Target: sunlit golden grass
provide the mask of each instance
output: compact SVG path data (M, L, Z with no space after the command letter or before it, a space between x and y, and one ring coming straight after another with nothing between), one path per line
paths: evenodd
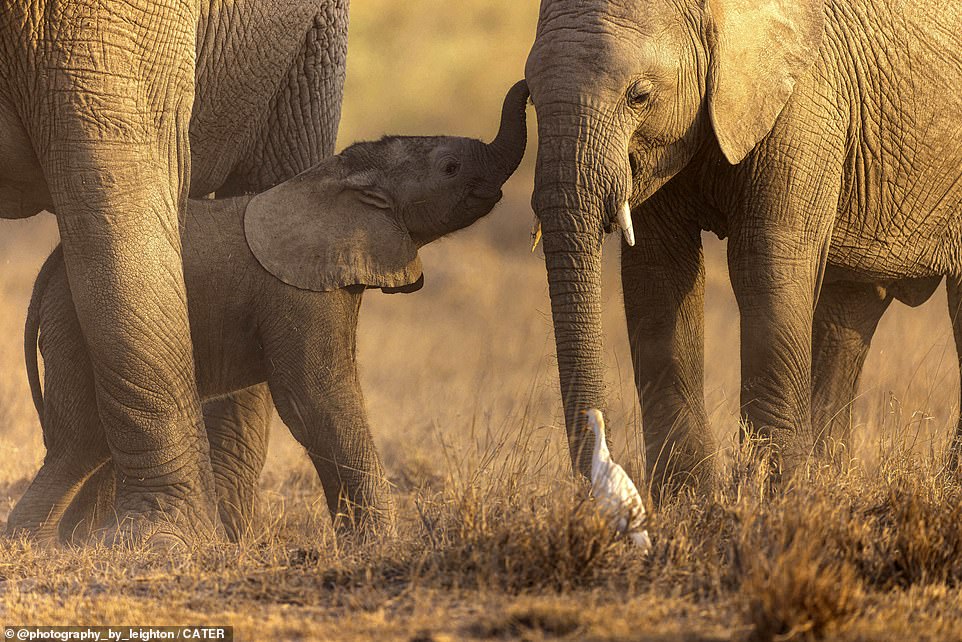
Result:
M96 548L45 550L23 541L0 542L0 604L5 622L231 622L240 639L504 639L812 639L915 639L921 631L931 639L949 639L962 623L959 511L962 490L958 479L907 453L895 453L873 473L816 466L773 499L765 495L766 482L739 464L747 454L736 448L733 463L711 497L682 496L665 503L651 518L654 548L647 558L613 536L550 446L531 440L532 426L521 420L514 432L492 432L486 444L443 452L421 471L395 476L402 517L397 538L365 543L337 542L318 503L318 485L295 464L265 480L266 503L251 533L239 545L209 545L173 561L143 551Z
M363 305L358 356L375 434L396 491L401 518L398 538L374 543L336 542L314 471L282 425L276 424L257 522L242 543L197 549L186 560L162 560L145 552L95 548L43 550L25 541L0 542L0 618L5 623L201 622L234 624L240 639L728 639L890 639L895 636L953 639L962 625L962 491L958 479L942 468L942 450L955 413L954 357L944 311L937 303L920 310L894 309L872 350L864 396L857 402L858 444L832 462L814 461L810 472L773 499L733 437L737 423L737 320L724 274L723 245L709 244L708 393L722 462L714 495L674 497L650 516L654 550L647 560L607 531L567 465L542 259L527 251L526 179L518 176L509 187L506 203L480 226L424 249L426 287L415 296L368 294ZM21 370L20 326L33 276L55 235L49 220L4 224L3 316L0 349L0 450L0 521L39 464L44 452ZM605 287L611 417L617 459L640 471L640 441L615 266L617 247L610 244Z
M507 186L505 202L481 224L422 250L427 285L416 296L366 294L358 332L361 375L373 429L397 496L401 525L396 539L369 543L336 542L315 472L281 423L275 424L258 519L241 544L200 547L185 559L161 560L146 552L96 548L43 550L28 542L0 540L0 623L234 624L240 640L299 639L660 639L958 639L962 624L962 487L943 467L941 455L959 407L957 363L942 292L916 311L894 303L872 347L856 409L855 444L829 462L813 461L811 471L773 499L733 438L738 424L738 318L727 278L723 244L706 236L708 283L706 306L706 398L721 457L714 495L674 497L651 513L652 555L646 559L607 532L568 468L543 259L529 250L531 155ZM522 74L538 4L365 0L353 3L349 79L340 144L388 133L440 133L492 136L503 91ZM0 522L4 519L43 458L43 445L22 370L22 325L33 276L57 237L51 218L0 224ZM617 242L606 245L604 294L609 418L616 459L637 473L642 451L617 269Z

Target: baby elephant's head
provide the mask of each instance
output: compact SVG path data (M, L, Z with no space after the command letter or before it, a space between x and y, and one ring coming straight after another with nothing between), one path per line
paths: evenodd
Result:
M525 111L528 95L527 86L522 80L510 89L503 104L500 131L491 143L459 137L386 137L378 141L358 143L290 180L252 198L246 210L245 227L248 243L261 265L284 282L306 289L322 291L352 285L364 285L394 291L412 291L421 286L421 267L416 250L423 245L469 225L488 213L501 198L501 187L518 166L524 154L526 139Z

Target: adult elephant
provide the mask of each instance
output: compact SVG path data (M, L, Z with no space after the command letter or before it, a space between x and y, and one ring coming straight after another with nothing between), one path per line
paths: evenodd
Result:
M215 484L196 390L180 257L178 221L186 196L261 190L296 174L332 152L339 118L346 59L348 0L204 0L186 3L167 0L139 0L118 4L87 1L35 0L3 3L0 24L0 218L28 217L46 208L57 216L69 279L95 373L98 404L118 476L117 515L134 537L162 541L211 535L216 529ZM213 424L242 424L263 432L269 398L264 390L252 390L207 409ZM234 452L225 446L222 456L258 459L263 454Z
M677 474L680 481L704 467L713 452L703 400L703 309L704 271L700 234L707 229L728 237L728 263L741 318L741 407L745 420L773 443L784 467L796 465L815 439L811 418L812 312L827 261L863 290L878 280L924 279L962 272L962 127L962 11L955 4L921 0L707 0L542 0L537 35L525 70L538 116L540 140L533 205L541 222L569 439L574 466L587 474L590 454L578 409L604 405L599 261L604 233L621 224L628 241L622 247L622 279L636 385L642 402L648 472L657 489Z

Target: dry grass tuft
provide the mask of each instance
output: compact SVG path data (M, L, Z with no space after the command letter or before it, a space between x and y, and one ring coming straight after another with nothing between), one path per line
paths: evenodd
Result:
M454 503L439 504L424 511L424 521L442 525L432 533L426 527L423 534L431 540L432 553L420 561L422 572L428 571L444 583L454 582L463 587L518 593L537 591L570 591L595 585L609 567L612 555L618 543L602 517L591 503L570 492L542 498L529 499L519 495L491 500L492 496L473 492Z
M839 522L831 504L821 497L806 497L804 504L794 498L775 511L766 511L764 515L748 516L741 536L736 539L734 566L741 577L738 593L745 606L747 621L752 626L751 640L782 640L823 636L841 627L858 614L862 596L862 585L853 563L844 557L838 526L845 527L845 522Z
M876 553L875 565L868 579L880 588L907 587L912 585L943 584L952 587L959 587L962 580L962 488L956 478L930 471L921 473L916 469L904 473L887 481L880 493L879 505L869 512L869 518L878 539L885 546Z

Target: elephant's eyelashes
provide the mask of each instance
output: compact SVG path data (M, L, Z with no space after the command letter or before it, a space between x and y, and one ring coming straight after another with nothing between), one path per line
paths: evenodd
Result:
M626 102L630 107L637 108L644 106L649 100L653 91L654 87L651 81L643 79L639 79L630 84L626 93Z
M444 176L450 178L457 176L461 168L461 164L459 160L455 158L446 158L441 165L441 171Z

